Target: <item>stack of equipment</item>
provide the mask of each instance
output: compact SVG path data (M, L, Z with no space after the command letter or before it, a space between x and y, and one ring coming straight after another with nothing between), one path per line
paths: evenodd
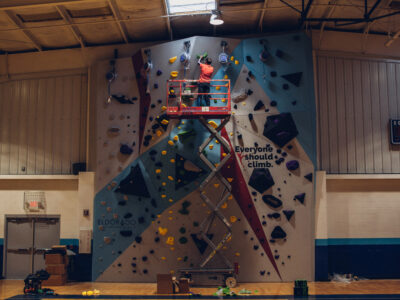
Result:
M294 296L297 297L307 297L308 295L308 290L307 281L305 280L295 280L294 292Z
M66 246L53 246L51 250L46 251L45 255L46 271L49 273L50 277L42 283L45 285L55 286L60 285L65 285L67 280L67 275L68 257L66 254Z

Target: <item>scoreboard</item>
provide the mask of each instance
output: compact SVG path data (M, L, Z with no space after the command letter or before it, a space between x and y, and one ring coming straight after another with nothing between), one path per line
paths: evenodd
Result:
M400 145L400 119L391 119L390 122L390 128L391 144L396 145Z

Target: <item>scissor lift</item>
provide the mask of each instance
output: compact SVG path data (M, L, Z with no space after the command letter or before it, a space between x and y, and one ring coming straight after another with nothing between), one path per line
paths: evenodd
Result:
M215 282L218 286L222 283L230 287L236 286L236 277L238 270L220 251L225 243L231 238L232 234L231 225L227 218L221 213L220 208L227 200L231 193L231 186L227 180L220 172L231 156L231 150L227 141L221 136L220 132L225 126L230 119L231 113L230 80L226 79L219 80L211 80L210 84L211 90L218 90L218 92L211 92L207 94L192 91L197 87L198 80L169 80L167 83L167 114L170 118L181 119L199 119L200 123L209 131L210 135L202 144L199 148L199 155L201 160L208 166L211 171L209 175L202 183L199 188L200 196L206 205L210 208L211 212L201 223L198 238L204 240L212 250L208 256L200 263L199 268L182 269L180 272L182 276L192 279L202 276L208 276L209 282ZM213 139L217 140L223 148L225 155L220 163L216 166L206 158L203 152ZM219 179L224 189L219 199L215 204L205 193L205 188L215 178ZM227 231L219 242L215 243L207 237L211 227L216 218L221 220ZM226 105L221 106L195 106L194 104L198 95L208 95L211 103L220 101ZM227 267L224 268L206 268L206 265L212 260L215 255L219 256ZM221 122L215 129L207 120L210 119L220 119Z

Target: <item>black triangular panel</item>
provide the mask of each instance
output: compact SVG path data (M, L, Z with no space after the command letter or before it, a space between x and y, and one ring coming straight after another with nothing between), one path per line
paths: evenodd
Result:
M296 73L295 73L283 75L281 77L285 79L289 82L298 87L300 84L300 83L302 76L302 72L298 72Z
M203 254L207 248L208 244L202 239L198 239L197 236L197 234L191 234L193 241L201 254ZM208 239L212 240L213 236L213 234L207 234Z
M200 172L189 171L184 168L185 161L188 160L178 154L176 154L175 163L175 190L176 190L194 181L199 178L203 173L204 175L204 170L200 170L202 171Z
M129 195L133 195L143 197L150 197L150 193L149 192L143 175L141 169L139 165L135 165L137 166L131 168L131 171L128 176L123 179L118 187L115 191L115 192Z

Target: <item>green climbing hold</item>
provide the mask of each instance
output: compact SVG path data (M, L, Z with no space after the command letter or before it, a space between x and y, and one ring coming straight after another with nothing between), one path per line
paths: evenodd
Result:
M182 244L186 244L188 240L187 239L186 237L180 237L179 239L179 243Z
M182 234L186 233L186 229L183 227L182 226L179 230L180 233Z

